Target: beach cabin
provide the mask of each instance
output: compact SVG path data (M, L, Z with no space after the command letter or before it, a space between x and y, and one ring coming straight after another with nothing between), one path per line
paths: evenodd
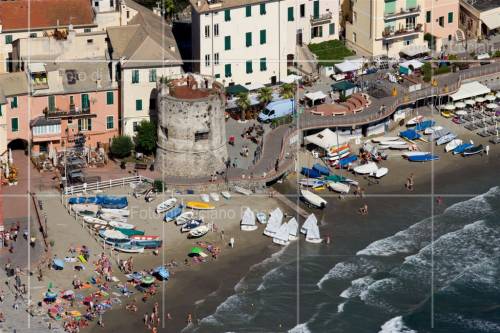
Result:
M420 71L424 64L421 62L417 60L410 60L400 64L399 69L399 73L405 75L410 75Z
M358 91L358 87L353 83L349 81L342 81L331 85L332 91L334 92L338 92L341 99L345 99L349 97Z

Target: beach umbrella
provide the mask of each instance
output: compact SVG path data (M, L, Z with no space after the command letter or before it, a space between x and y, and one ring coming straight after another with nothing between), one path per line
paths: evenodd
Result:
M141 283L146 285L150 285L150 284L154 283L155 279L151 276L147 276L143 278L142 277Z
M455 114L461 116L465 116L467 115L467 111L463 110L458 110L460 111L456 111Z
M450 110L449 111L455 110L455 105L451 104L448 104L444 106L445 111L446 110Z
M500 99L500 92L497 92L496 94L496 98L499 99Z
M496 100L496 96L494 95L490 95L492 94L485 96L485 99L488 101L494 101Z
M53 266L57 269L61 269L61 271L64 267L64 261L61 259L56 259L58 258L54 259L53 260Z
M69 298L74 297L75 294L73 290L67 290L63 292L63 297Z
M495 109L499 106L498 105L494 103L490 103L485 106L489 109Z
M9 156L8 154L9 158L9 163L12 164L13 164L13 161L12 150L13 149L9 148Z
M198 256L202 254L203 252L203 250L199 247L194 247L192 248L191 249L189 255L192 256Z
M455 107L458 108L465 108L466 106L467 105L463 102L457 102L456 104L455 102Z
M478 103L482 103L486 101L487 100L483 97L478 97L474 100Z
M466 102L465 103L468 105L475 105L476 101L472 99L468 99L464 101Z

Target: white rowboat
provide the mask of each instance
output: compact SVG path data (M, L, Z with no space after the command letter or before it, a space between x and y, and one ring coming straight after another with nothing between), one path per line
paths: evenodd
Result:
M327 185L330 190L343 194L345 194L349 193L350 187L348 184L337 182L328 182Z
M309 204L318 208L325 208L327 203L327 201L322 198L318 195L307 190L301 189L300 192L303 199Z
M171 198L157 205L156 209L156 213L159 214L167 211L171 209L176 205L177 201L177 199L175 198Z

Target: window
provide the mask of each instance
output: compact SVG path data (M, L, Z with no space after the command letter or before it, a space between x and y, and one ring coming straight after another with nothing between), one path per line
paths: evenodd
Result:
M157 80L157 70L155 69L150 69L149 72L149 82L156 82Z
M114 7L114 1L112 0L110 0L110 7Z
M246 6L246 17L250 17L251 15L252 10L250 9L252 9L251 6Z
M209 25L205 25L205 38L209 38L210 36L210 27Z
M260 58L260 71L266 71L267 69L267 62L266 58Z
M265 3L261 3L260 6L260 15L265 15L266 13L266 5Z
M442 27L444 27L444 17L442 16L440 17L439 18L439 25Z
M204 131L202 132L195 132L195 142L203 140L208 140L209 136L209 131Z
M136 111L142 111L143 109L142 103L142 99L137 99L135 105L136 103Z
M225 36L224 41L225 50L230 50L231 48L231 36Z
M84 33L90 33L91 32L91 28L84 28Z
M449 12L448 15L448 23L453 23L453 12Z
M37 34L35 33L30 33L29 36L31 38L36 38L37 36Z
M2 107L1 103L0 106L0 116L3 116Z
M246 62L246 73L248 74L253 73L252 62L251 60L247 61Z
M252 34L251 32L247 32L245 35L246 43L246 47L248 47L252 46Z
M322 37L323 35L323 26L316 26L311 29L311 38Z
M53 125L34 126L32 129L33 136L34 135L39 135L56 134L60 134L61 130L61 128L60 124L55 124Z
M215 74L215 78L217 79L221 77L220 74Z
M414 17L409 17L405 19L406 23L406 29L411 30L416 28L416 18Z
M214 53L214 64L217 65L219 64L219 53Z
M97 1L94 2L95 7L99 7L99 2Z
M294 21L294 8L292 7L288 7L288 12L287 10L288 16L288 21L291 22L289 21Z
M431 11L427 11L426 14L426 23L431 23L432 16L432 12Z
M55 96L48 96L48 110L51 111L55 111L56 108L55 103Z
M129 19L130 17L130 12L128 9L126 12L126 18Z
M139 70L133 70L132 73L132 84L136 84L139 83Z
M18 118L12 118L11 121L11 128L12 132L16 132L19 131L19 123Z
M5 44L12 44L13 40L13 39L12 35L5 35Z
M226 22L231 21L231 19L230 10L228 9L227 8L224 12L224 18Z
M305 17L305 4L301 4L299 8L300 16L301 18Z
M232 75L231 68L231 64L225 64L225 77L228 78L226 77L231 77Z
M82 94L81 97L82 110L86 111L89 110L90 110L90 106L89 95L87 94Z
M407 11L409 9L413 9L417 8L417 0L406 0L406 7Z
M357 36L356 32L353 32L353 42L356 43L357 41Z
M335 33L335 23L330 23L329 26L329 35L334 35Z
M93 39L87 39L87 44L93 44Z
M319 18L320 6L319 8L320 3L319 5L319 0L315 0L313 3L313 15L315 19Z
M138 122L133 122L133 131L136 132L137 132L138 126Z
M266 44L267 37L266 34L266 30L264 29L265 30L260 30L260 43L261 45Z
M81 118L83 119L78 119L78 130L81 131L91 131L92 129L92 119L90 118Z
M219 36L219 24L214 24L214 36L217 37Z
M106 121L106 128L109 129L113 129L114 127L114 120L113 116L107 116Z
M109 91L106 93L106 97L107 105L113 105L114 103L114 95L113 91Z
M210 55L208 54L206 55L205 56L205 66L208 67L210 66Z
M385 0L384 13L384 15L388 15L395 14L396 12L396 0Z
M357 12L354 11L353 14L353 23L356 23L357 21Z
M17 96L14 96L11 101L11 105L10 103L11 109L14 109L18 107L18 100Z

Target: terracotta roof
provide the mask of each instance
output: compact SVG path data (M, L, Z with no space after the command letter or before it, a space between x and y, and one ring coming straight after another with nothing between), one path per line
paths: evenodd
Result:
M24 30L29 28L34 29L61 26L68 26L70 23L76 26L81 25L89 25L93 24L94 13L89 0L14 0L12 1L0 1L0 22L4 31L15 30ZM31 13L30 18L31 22L28 22L28 11Z

